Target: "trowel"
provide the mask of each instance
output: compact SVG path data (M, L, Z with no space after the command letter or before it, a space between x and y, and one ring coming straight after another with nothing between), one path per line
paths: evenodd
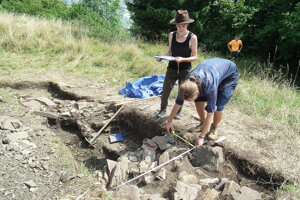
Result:
M123 141L123 137L129 134L127 133L126 133L122 135L121 133L116 133L118 134L110 134L110 138L109 136L110 140L110 143L118 142L122 142Z

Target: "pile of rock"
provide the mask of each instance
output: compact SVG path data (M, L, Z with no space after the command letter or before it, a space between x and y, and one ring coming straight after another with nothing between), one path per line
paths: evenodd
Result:
M149 172L139 179L133 181L119 188L118 191L113 192L113 196L117 197L121 197L125 199L146 200L153 199L171 199L178 200L182 199L189 200L199 199L212 200L220 198L225 198L238 200L243 199L262 199L262 194L250 188L244 186L242 187L238 184L225 178L209 177L205 172L212 172L217 173L224 162L223 148L219 147L202 146L198 148L188 156L175 160L164 166L153 171L154 168L164 163L188 150L188 146L177 145L174 136L169 134L164 136L157 136L151 139L145 139L141 148L134 152L129 153L120 157L117 161L107 160L107 164L102 171L96 172L100 182L104 185L111 189L121 185L123 183L146 172ZM156 192L147 192L152 189Z

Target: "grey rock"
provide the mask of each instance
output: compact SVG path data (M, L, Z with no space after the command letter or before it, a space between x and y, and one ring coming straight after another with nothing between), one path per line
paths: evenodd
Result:
M12 143L22 139L28 139L29 136L28 136L27 132L21 131L22 132L17 132L11 133L6 136L7 138L8 143Z
M207 178L205 179L200 179L200 183L207 184L207 185L210 184L214 184L220 181L219 180L218 178Z
M29 189L32 188L39 186L32 180L31 180L29 181L28 181L24 183Z
M215 200L219 199L220 193L221 192L219 192L214 189L208 189L205 193L206 197L202 200Z
M224 188L221 194L222 196L227 195L231 195L236 192L239 191L240 187L238 184L233 181L228 181L230 182L226 182L224 185Z
M126 185L122 187L121 187L118 192L116 192L112 195L116 198L120 197L118 198L129 200L140 200L143 195L144 195L143 191L136 186L134 185Z
M165 151L164 153L160 155L159 160L159 165L160 165L168 161L169 159L169 153Z
M115 168L112 172L111 176L110 177L109 187L112 188L120 184L125 180L129 177L128 176L127 172L129 168L129 163L130 163L127 157L123 156L119 159L119 160Z
M22 123L19 120L11 118L8 118L4 120L1 125L1 129L5 130L9 130L13 131L22 127Z
M215 187L216 190L220 190L224 185L226 183L230 181L226 178L222 178L220 182L221 183L217 183L219 184Z
M47 118L52 119L57 119L58 117L59 116L54 113L41 111L34 111L33 113Z
M260 200L262 199L261 195L262 194L250 188L244 186L240 188L239 192L235 192L231 193L232 196L234 200Z
M167 134L164 136L155 136L154 138L150 139L157 144L160 149L161 150L165 150L171 147L170 143L171 144L175 144L176 140L175 141L175 136L172 134Z
M190 184L197 184L198 182L198 180L196 176L191 174L183 173L186 171L184 171L180 173L179 176L179 180L185 183Z
M46 97L38 97L36 100L48 106L56 106L56 104L52 101Z
M141 200L166 200L166 199L162 197L158 194L147 194L143 196Z
M187 184L180 181L177 181L177 183L175 187L174 186L173 191L175 191L172 195L172 199L175 200L182 200L180 199L188 200L192 200L199 199L199 191L201 190L201 186L193 184Z
M21 102L21 104L25 106L31 110L34 111L40 111L41 107L41 105L38 101L32 100L27 102L25 101L26 102Z
M63 172L60 178L60 181L64 183L66 183L75 178L76 176L75 172L71 170L67 170Z
M176 165L176 171L179 173L183 172L181 171L185 171L189 174L195 174L195 171L192 165L187 157L184 157L183 160Z
M110 160L108 159L106 160L107 162L108 175L110 176L114 168L116 167L117 163L116 161Z
M224 161L224 157L223 152L221 147L199 146L201 147L197 148L193 154L193 158L191 161L192 165L196 167L200 167L209 171L213 171L215 172L219 171L219 167Z
M156 178L160 179L161 180L165 180L166 179L167 171L165 168L161 168L156 176Z

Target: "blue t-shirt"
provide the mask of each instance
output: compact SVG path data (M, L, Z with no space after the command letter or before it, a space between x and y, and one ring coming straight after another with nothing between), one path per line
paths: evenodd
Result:
M200 93L200 97L202 97L207 100L207 105L204 109L208 112L214 112L217 110L217 106L216 106L218 90L226 87L230 82L223 84L219 85L225 78L233 76L238 73L238 70L236 64L226 59L216 58L206 60L201 63L193 70L187 75L186 80L190 77L194 77L201 80L201 84L199 89ZM183 100L178 96L176 100L176 104L181 105L183 104Z

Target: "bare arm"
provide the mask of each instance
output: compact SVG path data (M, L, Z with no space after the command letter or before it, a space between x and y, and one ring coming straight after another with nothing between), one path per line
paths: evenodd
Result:
M231 48L228 42L227 46L230 52L232 52Z
M181 105L176 104L174 105L169 117L166 125L166 129L169 134L171 128L174 129L173 124L172 126L172 121L174 118L174 117L179 110L181 106Z

